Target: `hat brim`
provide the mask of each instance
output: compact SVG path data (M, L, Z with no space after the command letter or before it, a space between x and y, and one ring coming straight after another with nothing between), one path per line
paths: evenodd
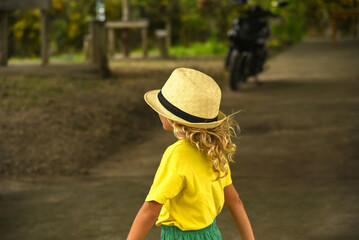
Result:
M214 122L204 123L195 123L189 122L178 117L170 112L164 107L163 107L158 98L158 94L160 91L160 89L156 90L154 90L147 92L144 96L144 98L147 104L155 111L161 115L169 119L182 124L188 126L196 128L201 128L205 129L214 128L218 126L223 123L226 119L226 115L220 111L219 112L218 116L218 120Z

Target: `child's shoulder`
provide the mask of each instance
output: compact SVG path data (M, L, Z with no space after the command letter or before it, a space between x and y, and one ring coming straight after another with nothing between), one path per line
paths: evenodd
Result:
M197 148L188 142L189 141L183 140L178 140L178 141L171 145L167 148L166 152L168 152L172 154L174 153L177 154L188 154L192 152L196 153L198 152Z
M169 146L164 154L163 158L162 159L163 164L175 169L183 169L181 170L188 169L184 171L188 170L192 164L194 160L203 158L201 153L196 147L192 145L188 142L184 140L180 140L175 143Z

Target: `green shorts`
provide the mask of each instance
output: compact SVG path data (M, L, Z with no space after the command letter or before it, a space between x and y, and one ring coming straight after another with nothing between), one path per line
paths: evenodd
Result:
M162 225L161 234L161 240L222 240L222 237L220 232L216 224L216 220L214 220L214 222L210 225L205 228L198 230L183 231L177 227L173 226L168 226Z

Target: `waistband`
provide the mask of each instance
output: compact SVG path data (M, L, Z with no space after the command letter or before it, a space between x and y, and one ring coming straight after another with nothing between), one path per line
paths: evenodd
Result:
M192 230L184 231L179 228L175 226L171 226L161 225L163 231L167 233L181 233L185 232L188 233L194 232L198 233L210 231L217 231L218 228L216 224L216 219L214 219L213 223L206 227L202 229L196 230Z

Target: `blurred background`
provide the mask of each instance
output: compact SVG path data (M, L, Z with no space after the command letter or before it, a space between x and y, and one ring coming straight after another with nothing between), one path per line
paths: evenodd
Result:
M284 8L277 8L278 0L252 0L240 6L234 1L220 1L206 0L188 1L182 0L170 1L150 0L146 1L138 0L131 0L129 7L129 19L133 20L145 18L149 20L148 34L149 38L148 43L150 52L158 52L155 34L155 29L168 29L170 33L170 53L179 56L206 54L225 54L227 50L227 31L235 18L251 5L258 4L264 8L282 16L286 21L281 24L272 23L272 36L268 43L269 47L276 47L285 44L295 43L305 36L331 36L331 12L358 8L358 0L334 0L330 1L312 0L297 1L291 0L289 5ZM53 0L48 13L50 48L51 58L78 59L84 60L83 52L85 36L89 33L89 20L96 16L96 0L85 1ZM9 29L8 33L9 51L10 59L23 58L34 58L39 57L41 40L40 35L40 10L22 10L10 11L8 19ZM122 20L123 16L123 0L103 0L105 11L105 20L110 21ZM348 18L339 19L337 23L340 36L352 37L358 35L357 18ZM140 51L141 44L139 31L131 31L130 42L131 51ZM117 32L116 40L117 47L120 48L121 32Z
M308 240L359 239L359 94L359 0L290 0L287 6L278 8L282 1L270 0L232 1L228 0L54 0L50 1L34 0L0 0L0 240L25 239L125 239L138 210L146 197L162 155L168 145L176 141L171 133L163 131L157 115L144 103L143 94L149 90L161 88L176 67L188 67L202 71L213 77L222 89L222 111L227 114L242 110L236 117L241 128L240 137L232 140L239 146L231 168L233 181L244 203L257 239ZM265 44L268 54L262 73L258 74L259 84L252 76L235 92L230 86L230 71L225 68L226 55L231 46L227 33L236 18L243 15L256 5L281 17L268 21L271 33ZM228 211L225 207L216 220L224 239L240 239ZM154 227L145 239L160 239L160 227ZM45 6L43 10L32 8L31 4ZM93 31L97 31L98 38L93 37ZM333 25L337 35L333 39ZM44 38L49 44L43 48Z

